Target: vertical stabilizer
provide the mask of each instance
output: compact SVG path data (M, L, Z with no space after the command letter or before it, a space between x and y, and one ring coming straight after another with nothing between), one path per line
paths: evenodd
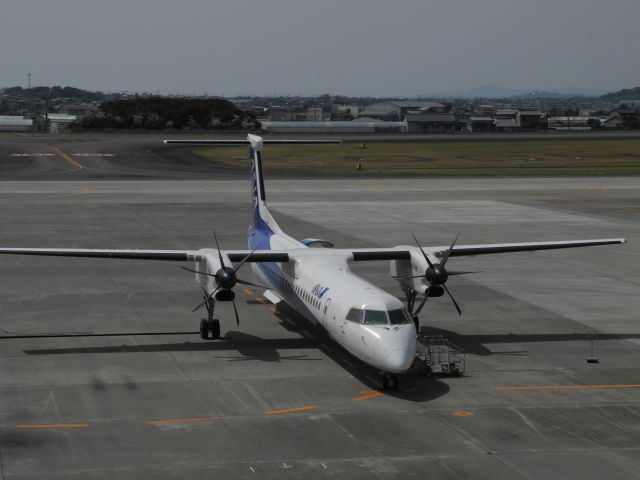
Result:
M250 134L247 137L250 144L249 153L251 160L251 175L250 175L253 210L253 228L261 230L269 230L275 233L281 233L281 230L269 212L266 206L266 197L262 167L262 162L261 153L264 143L262 137Z

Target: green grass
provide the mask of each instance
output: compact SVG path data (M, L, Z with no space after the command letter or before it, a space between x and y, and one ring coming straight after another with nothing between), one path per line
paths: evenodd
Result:
M640 174L640 140L561 140L557 141L515 141L459 143L455 142L430 143L426 142L379 142L367 144L365 149L359 144L293 146L283 145L266 146L263 155L263 168L267 171L341 173L349 172L367 174L430 175L519 175L590 174ZM192 150L194 154L228 167L246 167L246 147L207 147ZM356 169L359 163L362 170Z

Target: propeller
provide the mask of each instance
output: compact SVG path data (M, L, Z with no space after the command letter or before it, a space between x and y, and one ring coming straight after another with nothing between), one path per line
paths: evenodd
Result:
M210 301L219 290L231 291L236 284L252 286L259 288L267 288L260 285L244 280L237 278L238 271L258 248L254 249L241 260L235 268L230 267L225 265L215 230L214 231L214 237L221 267L215 274L200 271L182 266L180 268L186 271L212 277L214 277L217 286L212 292L205 297L204 301L197 305L192 311L195 312ZM231 299L233 306L237 325L239 325L239 316L233 295Z
M442 287L451 299L459 315L461 315L461 310L459 305L446 285L447 280L451 276L475 273L470 271L447 271L445 266L454 247L458 239L459 235L458 233L447 250L445 250L439 263L433 263L423 249L414 234L412 232L412 236L428 265L427 269L423 275L409 276L405 277L401 276L392 277L401 280L408 280L418 278L424 278L430 283L424 293L424 298L417 308L412 314L412 316L418 315L424 307L429 297L429 294L434 286Z

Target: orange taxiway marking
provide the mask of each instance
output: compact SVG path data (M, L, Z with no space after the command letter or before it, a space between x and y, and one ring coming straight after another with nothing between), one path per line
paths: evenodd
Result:
M304 406L306 407L301 407L285 409L268 411L269 412L264 412L263 415L269 416L273 415L277 415L290 413L294 413L312 410L319 408L318 406Z
M75 423L71 424L21 424L16 427L22 429L42 429L65 428L85 428L89 427L89 423Z
M181 418L175 419L153 420L147 421L146 424L153 425L166 425L173 424L192 423L207 422L211 421L211 417L195 417L193 418Z
M243 293L248 296L252 296L254 295L253 291L247 288L245 288L244 290L243 288Z
M501 391L519 391L542 390L567 390L590 389L605 389L628 388L640 388L640 384L605 384L603 385L576 385L554 386L510 386L496 387L496 390Z
M74 166L77 171L79 171L85 169L86 167L75 160L70 156L60 150L59 148L55 148L54 150L65 160L73 166Z
M385 395L381 392L376 390L367 390L360 392L363 394L362 395L352 399L352 401L361 401L379 397Z

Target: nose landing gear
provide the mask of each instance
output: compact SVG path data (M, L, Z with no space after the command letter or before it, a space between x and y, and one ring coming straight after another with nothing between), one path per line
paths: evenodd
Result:
M398 379L397 375L386 372L381 372L381 379L382 379L381 383L382 389L386 390L391 388L392 389L398 389Z
M206 339L209 337L209 333L211 333L211 338L215 340L220 338L220 323L219 319L213 318L215 303L214 299L209 298L205 304L206 306L208 317L207 319L201 319L199 332L202 339Z

